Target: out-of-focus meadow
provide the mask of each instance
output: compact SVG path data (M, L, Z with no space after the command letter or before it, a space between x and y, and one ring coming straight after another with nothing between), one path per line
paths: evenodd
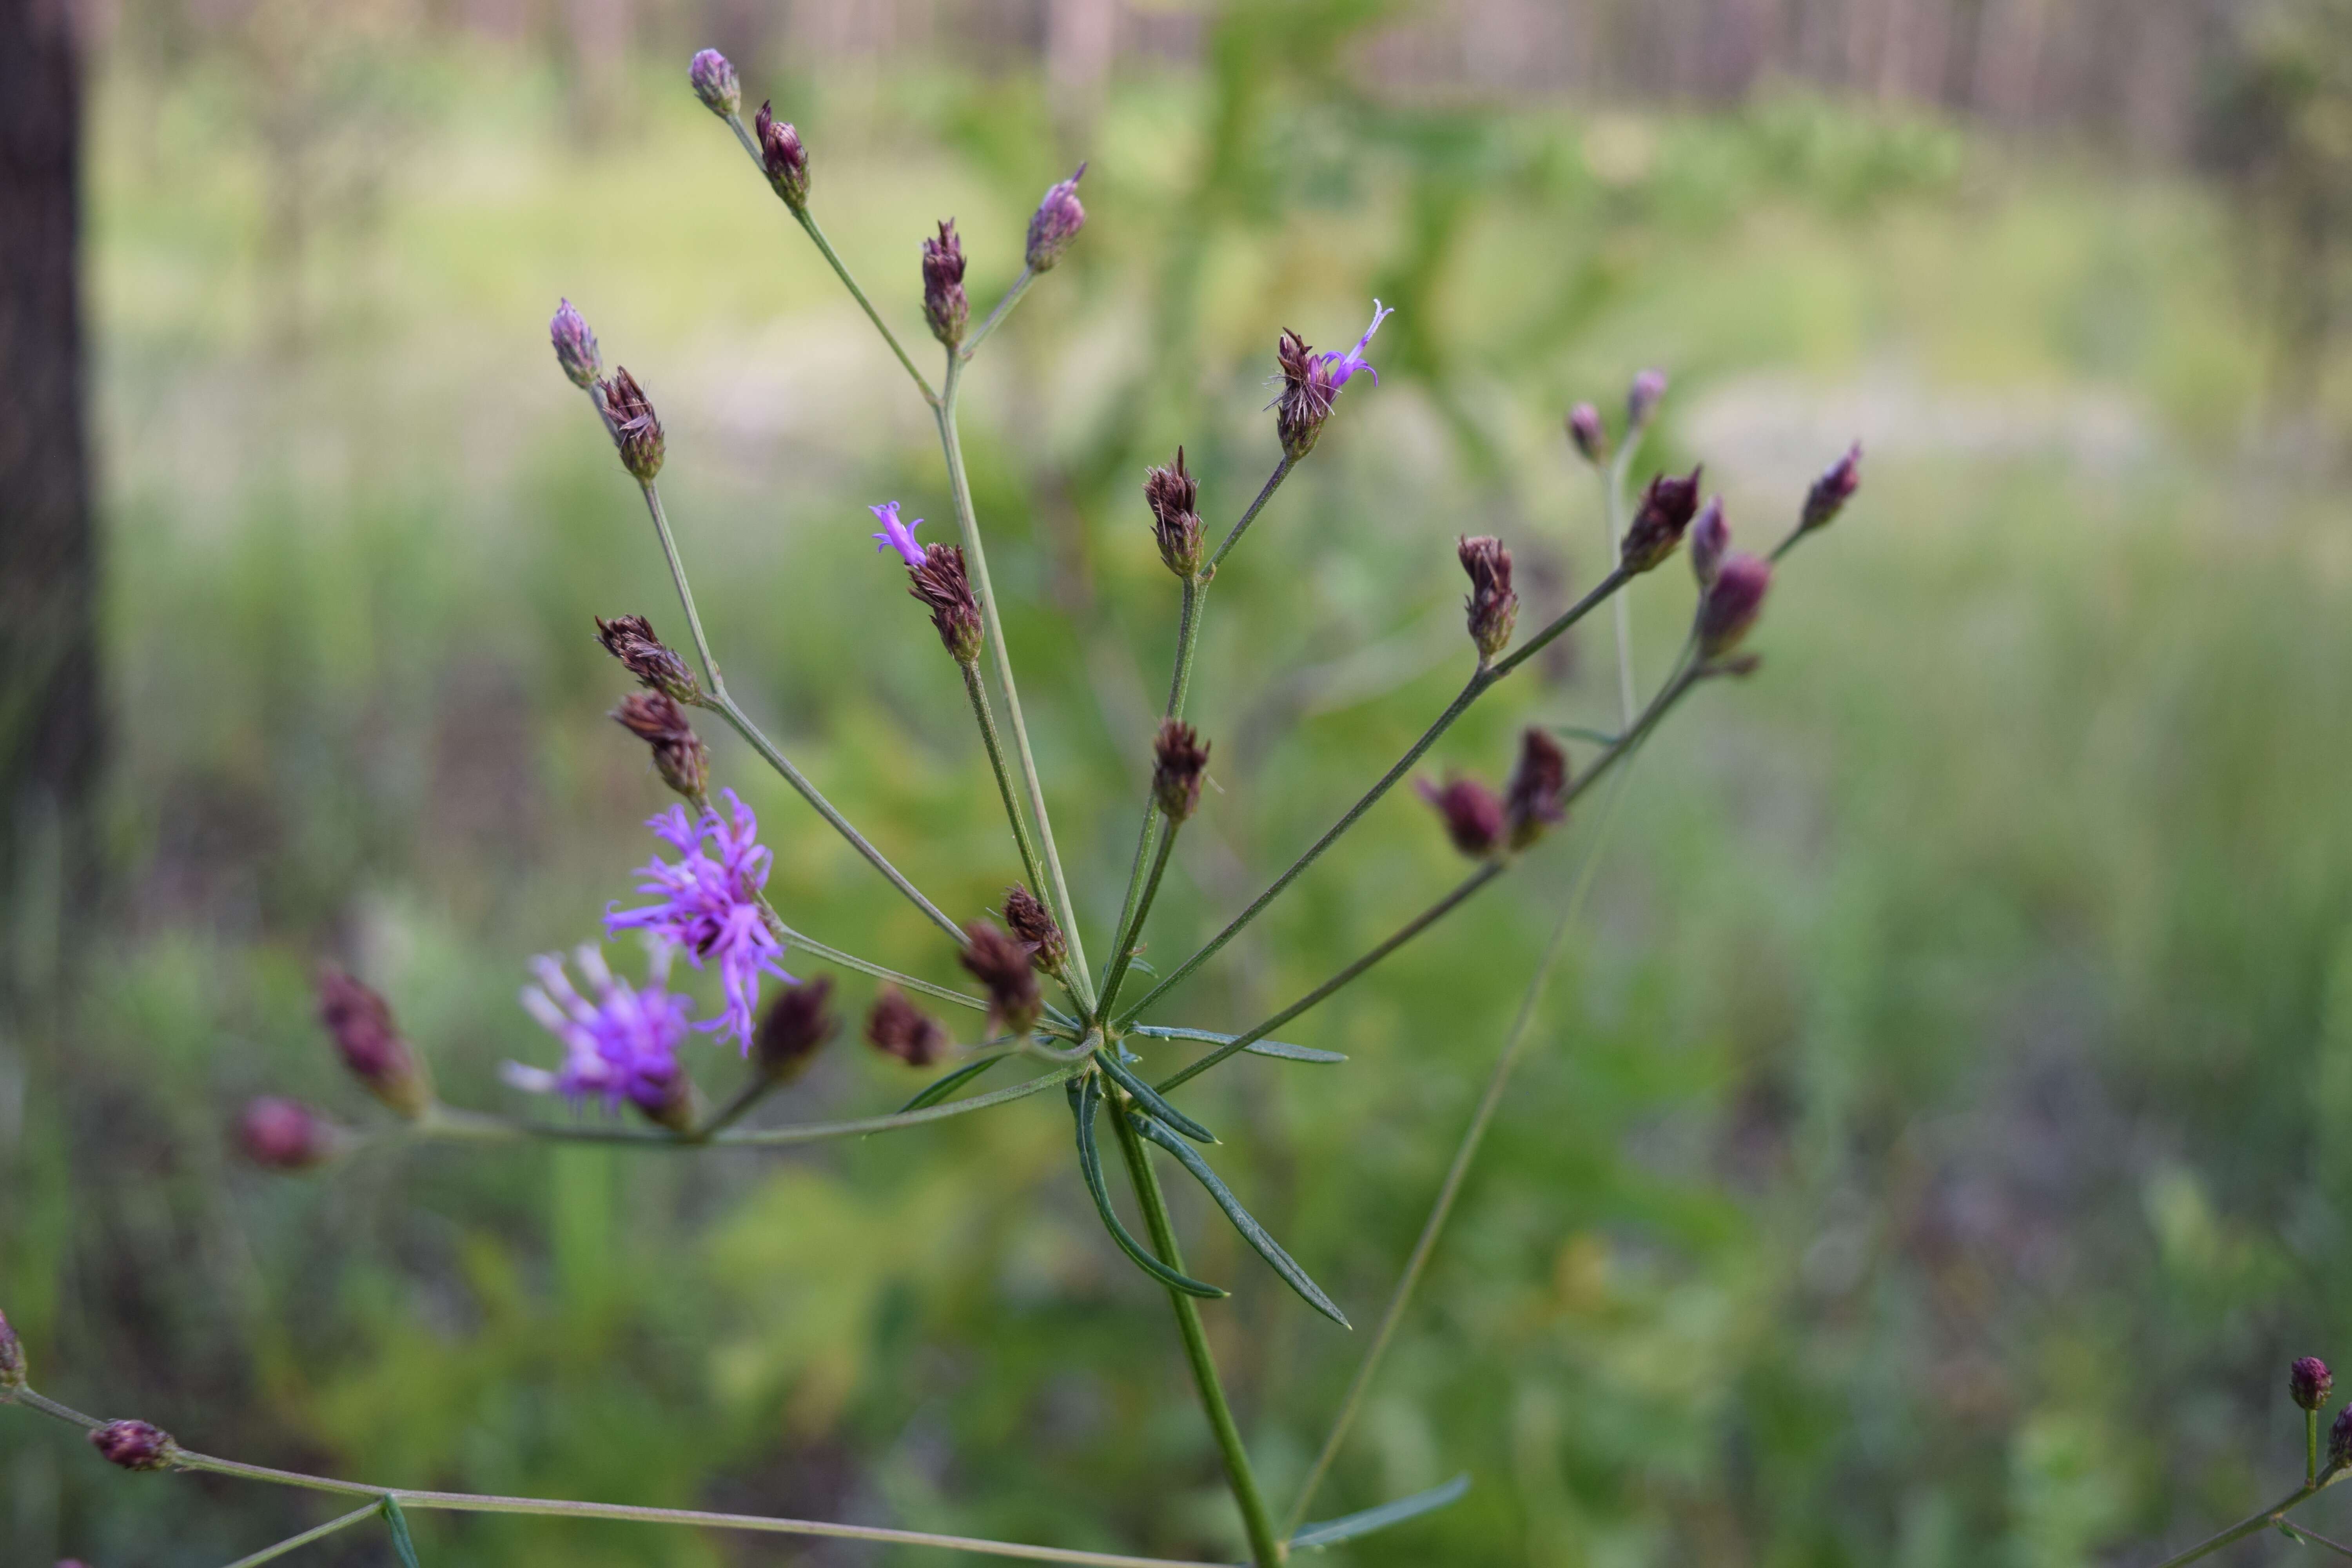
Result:
M1786 88L1706 111L1383 92L1366 83L1352 7L1247 8L1203 24L1199 63L1128 63L1077 146L1034 70L915 62L816 70L782 47L740 63L809 139L819 213L898 331L919 341L917 241L952 214L982 310L1014 275L1029 208L1084 153L1088 227L975 366L966 441L1057 829L1098 950L1120 889L1176 605L1137 487L1182 441L1221 528L1275 458L1265 383L1279 327L1344 346L1380 298L1398 310L1318 448L1217 579L1194 696L1217 785L1176 858L1147 959L1189 952L1417 735L1465 672L1455 534L1499 532L1518 553L1528 628L1599 576L1601 520L1559 416L1655 363L1674 376L1654 460L1706 463L1743 543L1777 542L1812 473L1861 437L1864 493L1780 578L1749 680L1704 690L1646 752L1605 843L1589 813L1496 893L1289 1031L1346 1067L1237 1061L1196 1089L1231 1180L1364 1327L1378 1314L1577 868L1601 854L1593 894L1465 1203L1318 1515L1472 1474L1465 1502L1345 1552L1366 1563L2047 1565L2142 1559L2293 1484L2302 1426L2279 1388L2290 1356L2352 1354L2352 540L2341 495L2352 375L2306 331L2282 351L2260 213L2190 169ZM0 1297L45 1388L89 1410L151 1418L205 1451L406 1485L766 1511L1168 1554L1234 1553L1238 1533L1158 1294L1109 1247L1077 1183L1057 1100L806 1153L377 1147L308 1179L250 1171L225 1130L247 1095L288 1091L380 1125L311 1021L310 973L331 957L379 984L457 1103L511 1107L498 1064L553 1052L513 1000L528 956L586 940L647 856L661 787L606 713L623 688L589 618L632 609L683 631L635 493L544 339L562 294L651 390L669 435L664 489L730 685L835 800L950 910L992 907L1018 870L951 667L868 537L867 502L950 514L926 412L814 252L684 83L685 44L628 54L587 93L521 45L292 12L233 49L117 37L92 83L89 247L114 770L103 818L121 913L68 952L18 932L19 1024L0 1047ZM325 1516L299 1493L108 1470L69 1431L0 1410L0 1558L113 1568L219 1563ZM1236 1029L1322 978L1458 874L1425 808L1401 791L1168 1015ZM1288 1498L1363 1344L1314 1317L1196 1205L1180 1211L1197 1272L1239 1287L1211 1323L1270 1489ZM786 918L832 942L946 981L945 946L731 737L713 736L718 777L759 808ZM917 1555L546 1521L416 1519L434 1565L911 1562ZM1478 710L1432 761L1498 774L1521 721L1609 722L1612 647L1590 630ZM847 1038L763 1116L885 1110L920 1080ZM1690 605L1678 564L1633 595L1637 665L1662 671ZM302 1561L390 1562L357 1534Z

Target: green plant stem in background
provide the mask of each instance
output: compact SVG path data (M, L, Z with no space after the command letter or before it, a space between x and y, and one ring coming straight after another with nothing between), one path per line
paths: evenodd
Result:
M1608 548L1605 558L1613 564L1622 561L1624 527L1624 479L1645 426L1629 427L1625 440L1605 469L1597 468L1602 493L1602 516ZM1633 658L1630 595L1619 595L1614 597L1613 607L1621 727L1632 725L1636 711L1636 687Z
M2156 1568L2177 1568L2204 1557L2260 1531L2279 1524L2288 1511L2343 1479L2347 1472L2332 1465L2329 1469L2294 1490L2266 1510L2255 1513L2185 1551L2163 1561Z
M960 668L975 719L982 736L985 750L1027 879L1032 889L1045 887L1045 873L1006 763L995 719L976 662L960 662Z
M227 1568L252 1568L275 1560L297 1549L381 1514L381 1503L372 1501L368 1505L232 1563Z
M1255 1568L1277 1568L1286 1555L1221 1384L1195 1300L1171 1288L1169 1292L1201 1402L1222 1455L1231 1491L1242 1517ZM1184 1266L1165 1201L1141 1137L1130 1123L1122 1104L1113 1103L1111 1116L1158 1256L1167 1267L1181 1273Z

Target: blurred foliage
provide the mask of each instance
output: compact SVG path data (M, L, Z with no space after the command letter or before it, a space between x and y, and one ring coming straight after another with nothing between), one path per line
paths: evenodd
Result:
M2152 1555L2152 1544L2233 1516L2300 1459L2300 1424L2276 1387L2292 1355L2352 1352L2330 1339L2352 1171L2326 1133L2352 1111L2352 825L2340 784L2351 572L2340 500L2255 459L2235 441L2264 372L2224 217L2194 193L1978 152L1948 129L1789 97L1720 118L1399 106L1358 89L1349 39L1372 13L1354 4L1240 8L1218 25L1202 76L1125 80L1085 153L1083 241L975 369L966 437L1009 631L1089 935L1118 901L1174 596L1132 487L1181 440L1214 527L1234 515L1274 458L1264 381L1276 329L1344 344L1374 296L1400 308L1324 443L1217 580L1196 689L1217 781L1150 933L1163 959L1236 907L1416 734L1460 678L1454 535L1496 531L1518 552L1524 624L1595 575L1599 523L1557 420L1571 398L1605 403L1644 363L1673 369L1657 457L1706 460L1751 542L1778 537L1807 478L1857 429L1872 443L1868 487L1848 519L1791 561L1759 642L1759 677L1695 701L1644 760L1532 1056L1319 1516L1470 1471L1471 1497L1444 1514L1344 1550L1361 1563L2026 1564ZM296 138L366 200L339 203L273 249L288 172L321 166L271 142L255 57L131 51L100 107L93 261L121 749L113 820L123 907L65 951L14 945L9 1033L0 1041L0 1300L62 1398L157 1420L190 1444L373 1479L888 1522L1198 1556L1237 1547L1162 1305L1108 1246L1076 1187L1059 1108L1037 1102L920 1132L791 1154L379 1149L312 1180L268 1179L234 1165L222 1128L261 1089L372 1113L308 1017L308 973L329 955L388 993L458 1103L500 1104L496 1064L548 1050L512 1003L523 960L592 931L650 847L644 760L601 716L618 692L588 617L639 608L669 626L667 584L628 486L573 392L546 363L542 322L559 292L658 400L671 436L667 496L738 693L851 814L940 901L959 912L992 904L1014 867L951 674L892 573L876 566L863 504L948 509L921 410L670 61L629 78L583 139L547 71L478 47L463 57L395 30L320 37L375 86L322 91ZM1229 1178L1359 1321L1384 1296L1592 826L1292 1032L1354 1059L1344 1068L1243 1060L1202 1081ZM817 203L852 266L919 340L914 244L952 212L983 304L1017 269L1019 236L1038 191L1067 169L1039 87L913 69L826 80L745 59L747 89L775 93L815 149ZM232 1484L109 1471L69 1432L0 1412L0 1546L93 1567L218 1563L321 1517L310 1500ZM1171 1019L1235 1026L1319 979L1454 877L1449 850L1402 794L1181 997ZM1271 1488L1286 1497L1361 1344L1315 1319L1194 1206L1181 1212L1197 1268L1238 1288L1210 1315ZM746 793L776 847L772 891L826 940L945 979L953 972L923 923L731 743L721 780ZM417 1516L432 1564L688 1564L899 1559L630 1528ZM1432 760L1494 775L1517 722L1606 721L1605 638L1483 706ZM839 1046L774 1113L812 1120L904 1096L898 1070ZM1641 667L1654 673L1689 589L1678 572L1643 584ZM389 1561L356 1533L308 1560Z

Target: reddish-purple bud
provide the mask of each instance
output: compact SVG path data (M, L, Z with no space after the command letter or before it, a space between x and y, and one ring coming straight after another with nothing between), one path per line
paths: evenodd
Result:
M399 1033L389 1008L382 996L358 979L331 966L320 969L316 984L318 1019L330 1034L345 1066L379 1100L406 1118L419 1118L432 1106L435 1098L430 1075L422 1059Z
M551 339L561 367L575 384L584 389L593 384L601 374L601 358L597 340L582 315L567 298L560 300L559 309L550 322Z
M174 1443L170 1435L149 1423L137 1420L117 1420L89 1432L89 1439L100 1455L112 1464L134 1471L153 1471L172 1468Z
M875 1048L919 1068L934 1064L952 1049L952 1040L944 1026L912 1004L895 985L886 984L880 988L866 1023L865 1037Z
M923 310L934 337L951 350L962 341L968 324L969 305L962 281L967 263L951 218L939 223L937 238L927 238L922 244Z
M740 85L736 70L725 56L716 49L704 48L693 56L689 68L689 82L698 99L715 114L722 118L730 117L739 112L740 100Z
M1629 387L1627 397L1627 412L1630 427L1638 430L1646 426L1664 395L1668 383L1664 372L1654 369L1645 369L1635 375Z
M626 614L610 620L595 616L598 642L646 689L664 693L677 702L688 703L699 700L699 689L694 676L680 656L661 642L645 616Z
M808 154L793 124L774 120L771 103L764 101L755 116L755 136L761 150L762 166L773 189L793 212L798 213L805 209L810 189L810 166Z
M1173 719L1163 721L1154 739L1153 790L1160 807L1174 825L1183 823L1197 808L1210 751L1192 724Z
M1007 889L1003 907L1006 922L1014 936L1029 947L1033 964L1040 971L1050 975L1059 975L1067 959L1067 942L1052 912L1026 888L1016 884Z
M1436 810L1454 846L1466 856L1482 859L1493 855L1504 840L1507 825L1506 806L1490 788L1472 778L1454 778L1441 787L1421 780L1416 786L1425 800Z
M1678 478L1664 474L1654 477L1643 493L1622 543L1621 564L1629 574L1645 572L1659 564L1677 548L1697 508L1702 468L1695 467L1689 475Z
M1028 229L1025 261L1034 271L1044 272L1055 266L1085 223L1086 212L1076 192L1087 165L1082 163L1069 178L1054 185L1045 194L1033 217Z
M930 610L932 622L945 647L961 665L973 665L984 642L984 622L969 579L961 546L933 544L925 547L922 565L909 567L910 594Z
M1810 487L1801 513L1800 531L1808 531L1828 525L1837 515L1858 489L1862 447L1858 441Z
M266 1096L250 1100L239 1117L236 1131L241 1149L252 1163L267 1169L299 1171L312 1168L338 1157L349 1144L346 1133L325 1116L302 1102L284 1097Z
M625 468L643 484L651 484L662 467L666 448L664 431L646 392L625 367L619 367L612 376L596 384L615 445Z
M1310 452L1331 412L1336 390L1329 356L1318 354L1297 333L1285 329L1278 339L1277 360L1282 387L1276 400L1278 437L1285 454L1296 462Z
M1687 536L1693 573L1702 591L1713 584L1729 547L1730 534L1721 498L1710 499L1691 524Z
M1511 641L1518 602L1512 584L1513 560L1509 552L1496 537L1458 537L1457 556L1472 585L1465 602L1466 624L1483 666L1490 664Z
M27 1362L19 1339L4 1314L0 1314L0 1400L26 1385L27 1378Z
M1030 947L985 919L969 921L964 929L969 941L958 958L962 966L986 987L990 996L989 1023L998 1032L1023 1038L1033 1028L1043 1008Z
M1154 535L1163 563L1181 579L1192 581L1200 574L1203 561L1203 527L1197 511L1198 485L1186 468L1183 447L1179 447L1172 466L1150 468L1143 490L1154 521Z
M1565 423L1569 437L1575 447L1587 461L1597 466L1606 460L1610 447L1608 436L1597 408L1590 402L1580 402L1570 409Z
M2291 1396L2295 1404L2306 1411L2316 1411L2328 1400L2332 1388L2332 1373L2325 1362L2315 1357L2304 1357L2291 1363L2288 1384Z
M752 1047L760 1069L773 1082L786 1082L798 1076L838 1029L838 1023L827 1007L832 984L830 977L819 976L805 982L786 985L780 992L758 1027Z
M662 691L637 691L627 696L611 714L614 721L648 744L656 769L668 786L690 801L699 801L708 790L709 754L676 701Z
M1565 816L1564 796L1570 779L1569 760L1562 747L1545 731L1531 726L1523 731L1520 755L1506 787L1506 805L1511 847L1517 849L1528 847Z
M1701 658L1710 661L1718 659L1737 647L1757 621L1771 580L1771 567L1764 559L1742 552L1734 552L1726 557L1700 605L1697 620L1697 636Z

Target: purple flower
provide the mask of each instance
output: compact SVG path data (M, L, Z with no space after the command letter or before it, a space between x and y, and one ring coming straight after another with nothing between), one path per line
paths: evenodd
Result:
M1380 378L1364 357L1366 349L1388 314L1393 314L1393 308L1384 308L1374 299L1375 311L1370 326L1352 349L1344 354L1335 352L1321 356L1328 369L1329 385L1334 392L1341 388L1355 373L1361 371L1372 374L1376 385Z
M896 549L910 568L920 568L926 560L923 548L914 538L913 530L921 526L924 520L917 518L912 524L903 524L898 518L899 502L890 501L869 507L870 512L884 524L884 530L871 536L879 542L877 550Z
M521 1005L565 1046L565 1062L553 1073L509 1061L503 1075L513 1086L534 1092L558 1092L575 1101L594 1096L615 1110L625 1099L657 1119L679 1101L683 1082L676 1050L687 1037L691 1000L666 991L668 950L656 944L650 949L649 984L638 989L613 975L594 944L583 944L573 960L593 999L574 989L559 955L541 955L530 964L539 983L520 991Z
M656 897L657 902L633 910L609 910L606 916L607 937L626 930L643 931L683 951L698 969L706 958L716 959L727 1001L719 1016L695 1026L736 1039L746 1052L752 1035L762 972L791 981L778 962L783 946L768 926L757 897L771 870L772 853L758 844L756 817L730 790L725 795L732 818L731 827L712 809L695 823L679 805L649 820L648 826L680 853L677 862L655 859L640 869L639 892Z

